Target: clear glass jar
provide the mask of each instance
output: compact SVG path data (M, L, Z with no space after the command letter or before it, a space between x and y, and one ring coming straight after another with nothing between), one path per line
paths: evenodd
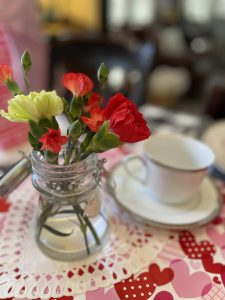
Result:
M99 188L99 183L101 179L103 170L103 162L98 160L97 154L92 154L82 161L66 165L59 165L47 163L41 153L33 150L31 156L33 174L32 179L33 184L40 194L40 208L37 223L36 237L38 245L45 254L55 259L68 261L81 259L98 251L105 243L107 239L108 227L108 223L101 210L101 202Z

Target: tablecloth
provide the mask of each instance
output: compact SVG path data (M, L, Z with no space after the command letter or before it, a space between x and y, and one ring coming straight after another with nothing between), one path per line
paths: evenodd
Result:
M150 261L147 268L143 269L139 274L133 275L125 280L107 288L101 288L85 294L74 295L74 297L61 297L60 300L105 300L123 300L130 299L145 300L149 299L158 300L195 299L210 300L208 299L220 300L225 299L225 204L219 216L214 220L205 226L192 230L186 230L176 231L166 230L162 233L168 236L168 241L154 261ZM10 205L6 199L1 199L0 204L0 232L3 227L6 216L10 209ZM116 152L112 152L107 156L111 164L116 157L117 161L127 153L126 148ZM225 189L224 185L221 181L217 181L220 190L225 200ZM0 276L2 275L0 266Z

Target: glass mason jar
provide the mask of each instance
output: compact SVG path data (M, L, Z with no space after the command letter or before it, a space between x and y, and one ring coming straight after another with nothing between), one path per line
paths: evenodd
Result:
M101 179L103 170L103 161L98 160L97 154L92 154L85 159L81 161L67 165L59 165L47 163L41 153L36 151L32 151L31 158L33 174L32 181L35 188L39 191L40 195L39 215L37 220L36 239L39 246L45 254L55 259L67 261L78 260L83 258L98 251L107 240L108 227L108 223L101 210L101 202L99 188L99 183Z

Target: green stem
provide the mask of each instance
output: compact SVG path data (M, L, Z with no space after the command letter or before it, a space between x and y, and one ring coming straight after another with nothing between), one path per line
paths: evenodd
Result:
M88 243L87 234L86 230L87 228L82 219L79 213L79 211L77 211L77 207L75 206L74 205L74 210L80 223L80 227L82 232L83 232L85 243L87 251L88 256L90 253L89 245Z
M64 163L64 165L68 165L70 161L74 148L74 143L72 142L70 142L68 151L67 152Z
M53 208L53 204L49 204L49 203L44 207L43 212L40 216L38 221L37 228L38 228L37 233L37 240L39 241L42 229L43 229L45 223L51 214L52 208ZM43 200L42 203L43 205Z
M89 228L94 238L97 245L101 245L101 242L96 232L94 227L89 219L84 213L83 209L81 208L79 204L76 206L79 212L82 216L84 220L86 223L86 224Z
M54 154L47 150L45 151L44 152L44 156L46 161L51 164L58 164L58 154Z
M43 228L44 228L53 234L58 236L65 237L66 237L72 234L74 232L72 231L68 233L61 232L50 226L46 224L47 220L51 217L58 214L56 210L52 213L54 205L52 204L48 204L43 206L43 211L38 220L37 227L38 228L37 233L36 240L37 238L38 243L40 243L40 236ZM43 204L43 202L41 199L41 203Z
M93 151L89 149L87 149L81 156L81 160L82 160L86 158L91 154L93 153Z
M27 90L29 92L30 89L29 88L28 77L26 71L24 74L24 79Z

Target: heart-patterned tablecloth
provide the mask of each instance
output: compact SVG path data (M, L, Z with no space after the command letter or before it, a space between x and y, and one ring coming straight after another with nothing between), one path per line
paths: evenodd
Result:
M150 299L157 300L198 299L207 300L211 299L218 300L225 300L225 203L219 216L206 226L193 230L171 231L167 230L159 231L162 236L166 241L162 250L158 253L156 258L148 263L146 267L138 273L113 285L88 292L84 294L75 294L74 296L60 297L60 300L123 300L131 299L142 300ZM3 228L5 219L10 207L10 205L6 199L0 201L0 230ZM217 182L219 188L225 200L225 189L223 183ZM0 272L0 276L6 276ZM119 153L121 158L123 153Z

